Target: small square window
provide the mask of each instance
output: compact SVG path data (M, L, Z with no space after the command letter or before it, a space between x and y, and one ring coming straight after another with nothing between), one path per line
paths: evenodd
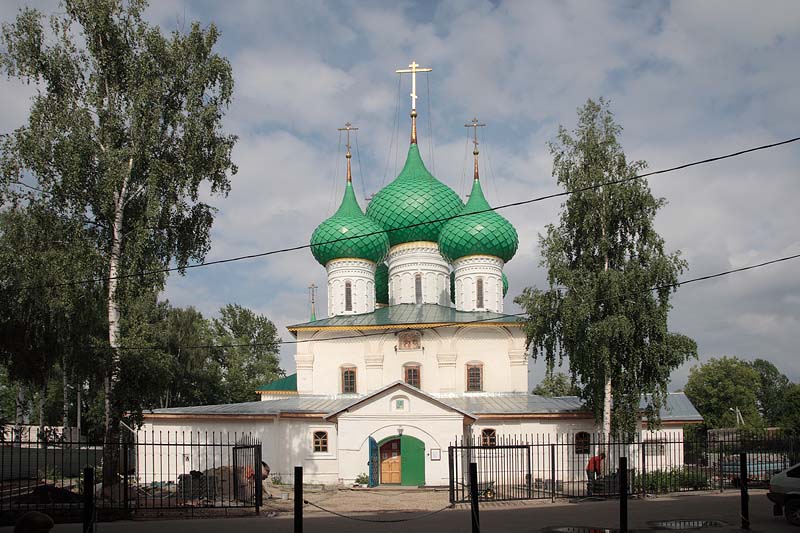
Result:
M395 402L395 406L396 410L404 410L405 406L404 400L402 399L397 399Z
M481 436L481 445L485 447L492 447L496 446L496 429L483 429Z

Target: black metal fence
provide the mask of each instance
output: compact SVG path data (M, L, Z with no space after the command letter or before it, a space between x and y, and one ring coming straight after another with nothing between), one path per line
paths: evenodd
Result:
M477 438L459 438L448 448L450 502L457 503L469 501L468 465L475 461L478 470L477 487L480 500L502 500L577 498L592 496L617 497L620 490L619 461L622 456L628 459L628 489L631 494L647 494L707 490L723 490L740 485L740 453L747 453L748 484L752 487L765 486L774 473L800 461L800 440L797 435L778 431L718 431L684 438L683 432L663 432L636 434L630 438L603 439L601 435L582 432L560 435L483 435Z
M168 432L139 432L128 440L112 445L71 440L0 443L0 512L5 523L21 512L35 510L66 515L79 515L88 491L92 491L97 512L122 515L148 510L216 508L253 508L257 513L262 501L264 473L261 456L261 444L248 433ZM93 487L85 486L84 471L87 466L94 470Z

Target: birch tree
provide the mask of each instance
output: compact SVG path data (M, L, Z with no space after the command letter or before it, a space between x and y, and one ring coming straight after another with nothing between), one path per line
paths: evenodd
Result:
M7 76L24 79L36 88L27 123L2 139L0 159L2 190L7 200L16 188L15 181L32 180L43 193L40 200L97 228L95 247L106 265L103 275L107 300L108 357L105 363L105 438L113 440L118 431L120 407L114 405L114 391L119 378L121 337L120 324L127 296L163 287L165 273L154 273L173 264L183 268L192 261L202 261L209 248L209 234L215 210L203 200L207 195L227 195L230 175L237 171L230 158L235 137L221 131L221 122L232 95L233 81L230 63L213 50L219 36L215 26L195 23L185 32L174 32L167 36L143 20L144 0L64 0L61 11L47 18L34 9L22 9L13 23L3 25L1 64Z
M674 284L687 265L678 252L666 253L664 241L654 229L653 218L666 201L652 195L645 179L617 183L612 181L633 177L647 166L643 161L628 162L618 138L622 128L615 123L607 101L589 101L578 112L578 126L571 132L561 126L556 139L549 147L554 159L553 174L562 189L574 192L563 202L559 223L546 226L546 234L540 237L541 265L547 268L549 288L527 288L516 300L528 313L526 328L527 340L535 358L544 358L550 369L567 357L572 377L582 385L581 394L600 422L602 433L607 436L614 431L634 431L640 414L640 398L645 395L649 422L657 422L659 409L664 403L671 372L690 357L696 356L696 345L690 338L667 331L667 321Z

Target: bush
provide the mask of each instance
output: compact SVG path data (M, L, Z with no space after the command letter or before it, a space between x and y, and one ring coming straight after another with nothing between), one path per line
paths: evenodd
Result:
M368 485L369 483L369 478L368 474L364 473L360 473L355 479L355 483L357 484L364 485Z
M271 483L274 485L282 485L282 478L280 474L273 474L271 478Z
M650 493L661 493L676 492L687 489L692 490L703 490L708 488L709 484L709 479L705 472L695 469L674 468L670 470L658 470L647 473L643 475L637 475L634 480L634 490L638 492L644 491Z

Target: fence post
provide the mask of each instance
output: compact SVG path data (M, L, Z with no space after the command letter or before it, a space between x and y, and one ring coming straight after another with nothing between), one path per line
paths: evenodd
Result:
M477 462L470 462L469 469L470 494L471 508L471 517L472 533L480 533L479 503L478 492Z
M740 480L741 502L741 528L745 530L750 530L749 508L748 479L747 454L743 451L740 455Z
M627 457L623 456L619 458L619 479L620 501L620 533L628 533L628 511L627 507L628 487L627 479L628 475L627 462Z
M719 490L721 494L724 490L723 487L724 482L723 478L724 468L723 470L724 450L724 443L721 439L719 442L720 451L719 452Z
M83 533L94 533L95 529L94 525L95 519L94 485L94 470L91 466L84 469L83 492Z
M530 499L532 498L532 470L531 449L531 445L526 445L527 455L527 474L526 478L527 498Z
M263 489L262 481L263 470L262 472L261 444L254 446L254 462L255 498L255 513L257 516L260 512L260 508L263 502Z
M450 503L455 503L455 476L454 453L454 446L448 446L448 454L449 476L449 495Z
M294 471L294 533L303 533L303 466L295 466Z
M123 466L123 497L124 501L123 505L126 516L130 513L129 505L129 470L128 443L122 442Z
M641 495L643 499L647 497L647 488L646 490L647 480L646 476L647 472L646 451L646 442L640 442L641 464L642 466L640 475Z
M555 456L556 444L550 444L550 452L551 474L551 503L555 503L556 481L556 463Z

